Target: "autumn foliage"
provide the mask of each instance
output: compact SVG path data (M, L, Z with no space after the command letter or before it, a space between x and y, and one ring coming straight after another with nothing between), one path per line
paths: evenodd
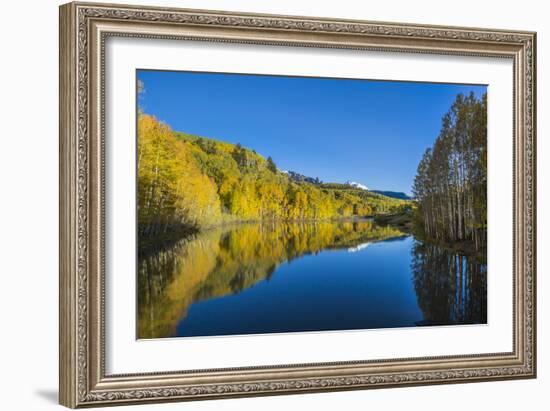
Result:
M138 229L141 240L178 233L182 234L233 221L292 220L323 220L357 216L365 216L396 211L407 202L342 185L325 185L294 181L286 174L277 169L274 161L244 147L215 140L172 131L169 127L149 115L139 113L137 162L138 182Z

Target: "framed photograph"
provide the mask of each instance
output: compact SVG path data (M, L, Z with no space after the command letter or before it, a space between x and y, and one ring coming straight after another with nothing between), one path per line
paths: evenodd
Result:
M71 3L60 7L60 403L71 408L122 404L528 378L536 377L535 206L535 99L536 35L528 32L99 4Z

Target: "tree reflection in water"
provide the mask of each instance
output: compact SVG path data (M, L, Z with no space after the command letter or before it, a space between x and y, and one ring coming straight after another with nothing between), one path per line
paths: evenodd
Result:
M237 293L264 279L269 279L280 264L308 254L315 254L326 249L342 249L356 247L366 243L401 236L401 232L391 227L378 226L371 219L334 222L266 222L234 225L212 229L186 239L167 249L151 252L146 256L139 256L138 265L138 338L159 338L173 335L178 321L185 316L190 305L195 302Z
M409 237L394 228L380 226L369 220L332 222L269 222L240 224L214 228L187 238L171 247L138 256L138 338L160 338L178 335L177 325L188 316L188 310L194 303L237 294L262 281L277 275L280 265L307 255L315 255L324 250L347 250L323 258L325 273L338 275L347 286L361 288L367 283L376 289L376 293L368 298L354 295L356 305L364 310L341 315L364 316L364 324L369 324L367 316L382 318L387 303L395 307L401 306L395 297L412 301L419 315L406 323L393 318L390 323L371 322L383 327L390 326L439 325L487 323L487 263L475 257L462 255L410 238L398 243L387 240ZM328 293L323 301L302 301L301 309L314 310L314 304L336 305L344 288L335 291L334 300ZM278 289L277 299L285 299L287 283ZM403 318L410 318L412 307L406 306ZM375 273L383 273L397 277L376 277ZM395 282L404 277L406 284ZM296 268L293 275L303 275Z
M487 322L487 267L486 262L475 256L461 255L435 245L415 241L412 248L412 256L411 267L418 304L424 315L424 320L417 325L483 324Z

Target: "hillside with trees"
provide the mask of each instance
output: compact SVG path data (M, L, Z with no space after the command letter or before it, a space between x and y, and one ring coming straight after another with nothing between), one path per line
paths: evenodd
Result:
M418 225L424 236L440 242L453 243L469 243L477 252L486 248L487 226L487 94L478 99L472 94L465 96L459 93L450 109L443 118L441 130L433 146L427 150L418 166L413 188L413 194L418 204L417 213Z
M213 139L172 131L169 126L160 122L152 116L140 113L138 117L138 148L137 153L138 195L138 231L140 242L159 237L182 236L213 226L239 221L284 220L325 220L354 217L362 217L395 212L406 206L408 202L340 184L325 184L294 180L287 173L279 171L272 157L265 158L261 155L238 144L234 145Z

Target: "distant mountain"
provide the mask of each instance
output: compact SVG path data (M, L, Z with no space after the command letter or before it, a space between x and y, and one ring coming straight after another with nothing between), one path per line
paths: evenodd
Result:
M309 177L299 173L292 171L283 170L279 170L280 172L285 174L292 180L296 182L305 182L317 185L321 185L326 188L336 188L345 189L349 186L349 189L357 189L401 200L411 200L412 198L403 192L399 192L379 190L371 190L365 185L358 182L352 181L348 181L344 184L338 183L324 183L318 178Z
M369 188L367 186L357 182L351 181L347 181L346 184L350 186L364 190L369 190Z
M318 178L309 177L296 172L292 171L281 170L281 172L288 175L291 180L298 182L306 182L317 185L322 184L322 181Z
M410 200L413 198L402 192L387 191L377 190L369 190L372 192L380 194L388 197L405 200Z
M366 185L356 182L352 181L347 181L345 184L348 186L378 194L397 199L406 200L411 200L412 198L403 192L399 192L379 190L373 190L369 189Z

